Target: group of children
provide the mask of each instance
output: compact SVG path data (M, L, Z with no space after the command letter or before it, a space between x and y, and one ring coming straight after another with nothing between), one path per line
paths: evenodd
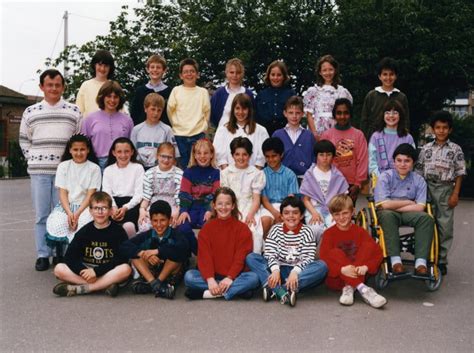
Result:
M352 126L352 95L340 84L338 64L330 55L323 56L316 65L317 83L299 98L290 87L288 70L282 61L271 62L264 79L268 87L254 98L252 91L243 86L244 66L236 57L228 61L225 70L227 82L209 98L208 91L196 85L199 74L197 62L185 58L178 67L183 85L171 89L161 81L166 69L166 60L155 54L147 60L148 84L138 88L131 106L132 118L123 111L126 96L117 82L109 80L115 68L110 53L100 50L92 59L96 77L81 86L77 100L79 108L63 101L64 80L57 70L47 70L39 80L46 100L26 109L20 131L20 144L28 160L37 219L35 230L38 252L36 270L46 270L52 254L56 277L62 281L53 290L57 295L68 296L104 289L114 297L118 291L118 285L133 274L132 290L136 293L153 293L159 297L173 298L176 284L184 277L187 298L251 297L255 289L261 285L265 301L275 296L283 303L294 305L298 291L315 287L325 279L328 287L342 291L339 303L351 306L355 289L372 307L381 308L387 301L364 283L368 275L376 272L382 260L381 249L366 231L352 223L355 203L369 172L379 177L374 195L382 228L386 234L388 253L394 273L405 272L399 254L398 227L406 223L415 228L416 252L415 272L420 275L428 273L426 260L433 230L433 219L423 211L429 188L441 234L440 270L447 273L447 253L452 242L453 214L465 169L462 150L448 139L453 119L448 112L436 112L431 123L436 139L423 147L416 168L419 174L411 172L417 159L413 139L407 129L409 122L406 96L394 87L397 71L394 59L384 58L379 65L379 79L383 85L368 93L364 103L362 121L364 132ZM45 135L58 150L51 123L57 116L64 120L61 136L69 136L62 156L45 150ZM49 174L48 198L40 202L42 182L43 174ZM213 142L206 137L210 121L217 128ZM191 252L197 256L197 269L188 269ZM300 122L307 115L308 130ZM44 248L42 236L53 250Z

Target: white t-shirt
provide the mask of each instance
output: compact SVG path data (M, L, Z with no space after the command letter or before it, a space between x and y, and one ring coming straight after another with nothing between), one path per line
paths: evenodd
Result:
M98 165L87 160L83 163L77 164L72 159L60 163L57 170L55 182L55 187L64 189L68 191L68 199L71 204L81 204L85 198L88 190L93 189L99 190L101 186L101 173L100 168Z
M326 172L320 170L316 165L313 170L313 174L320 187L323 194L326 199L328 191L328 190L331 177L331 169L330 169Z
M241 86L238 90L230 90L228 86L225 87L225 88L228 94L229 94L225 104L222 116L220 120L219 119L219 123L218 127L224 126L224 124L228 122L230 117L231 107L233 101L236 95L240 93L245 93L245 88Z
M135 207L142 199L144 169L141 164L131 162L124 168L118 168L117 162L105 168L103 176L103 186L102 190L113 197L133 197L128 203L122 205L128 209ZM115 201L113 198L113 206L117 206Z

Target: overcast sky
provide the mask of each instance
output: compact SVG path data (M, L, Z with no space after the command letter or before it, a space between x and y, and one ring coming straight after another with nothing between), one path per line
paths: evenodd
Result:
M39 76L36 72L45 68L44 63L47 57L55 58L63 48L64 36L63 16L65 11L69 11L69 44L75 44L80 45L93 39L98 35L108 34L109 22L118 16L122 5L128 4L130 8L144 5L137 0L131 1L120 1L110 0L94 1L90 0L76 1L22 1L0 0L0 23L1 51L0 64L1 68L0 77L0 84L24 94L42 95L38 88ZM60 72L64 68L60 66Z

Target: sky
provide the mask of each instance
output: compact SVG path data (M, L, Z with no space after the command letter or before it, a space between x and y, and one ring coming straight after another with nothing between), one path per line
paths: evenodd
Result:
M108 33L109 27L109 21L115 20L119 14L122 5L127 5L131 8L143 5L143 1L136 0L130 1L105 0L99 1L88 0L78 1L22 1L0 0L0 36L1 40L0 63L0 84L18 92L29 95L43 95L38 87L39 81L39 75L36 71L45 69L44 61L48 57L56 58L64 47L64 32L63 17L66 10L69 14L68 39L69 44L80 45L93 39L98 35L104 35ZM62 64L58 69L63 72Z

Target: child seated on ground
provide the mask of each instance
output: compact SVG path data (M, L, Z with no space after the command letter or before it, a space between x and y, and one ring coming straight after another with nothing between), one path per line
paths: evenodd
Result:
M252 235L247 225L239 221L240 215L235 194L229 187L221 187L216 190L212 203L213 212L212 219L204 225L199 234L198 241L198 254L197 263L198 269L188 270L185 275L186 295L189 299L202 299L222 297L229 301L236 296L247 298L252 297L253 291L258 285L258 277L255 273L245 270L245 258L252 250Z
M254 247L253 252L261 253L263 245L263 230L260 217L260 203L261 193L266 184L265 179L265 174L254 166L248 165L253 151L253 146L249 139L245 137L235 137L230 144L230 148L235 165L231 165L221 172L221 186L225 186L231 188L235 193L237 198L238 208L241 212L243 221L248 225L252 233Z
M181 234L171 227L171 206L165 201L159 200L151 205L149 212L153 228L145 232L139 234L122 244L121 251L127 258L131 258L134 266L143 278L138 279L132 283L132 290L137 294L155 293L155 297L161 297L170 299L174 298L175 292L175 286L182 275L183 265L187 260L189 256L189 246L185 237Z
M61 282L53 288L53 293L60 296L71 296L88 293L105 289L106 294L115 297L118 293L119 288L118 284L126 280L131 275L131 269L124 258L119 255L120 244L128 239L124 229L119 225L109 220L112 214L112 199L106 192L95 192L90 198L89 207L93 220L78 231L69 246L65 255L65 262L55 265L54 274Z
M329 209L334 219L336 224L324 232L320 250L320 258L327 264L329 271L325 283L330 289L343 290L339 302L344 305L352 305L354 300L354 289L358 290L364 301L373 307L379 308L386 304L386 299L375 292L375 290L365 285L368 274L376 274L383 258L381 247L370 237L367 231L351 222L354 210L352 200L348 195L341 194L335 196L329 203Z
M329 140L320 140L314 147L314 153L316 161L305 174L301 185L300 192L303 196L303 201L306 208L305 218L306 224L310 226L314 234L316 240L318 243L324 230L332 225L333 221L328 208L329 201L336 195L342 193L346 193L349 186L342 173L331 163L336 152L335 147Z
M162 142L169 142L175 146L176 154L176 158L180 157L179 153L174 135L170 126L161 121L164 112L165 102L164 98L157 93L150 93L145 97L144 106L146 117L145 121L135 126L132 130L130 138L137 149L138 159L144 165L145 171L153 167L157 164L156 156L158 148Z
M446 111L438 111L433 116L430 123L435 135L435 141L425 144L421 150L419 158L416 167L416 171L426 179L431 198L431 202L438 227L440 247L439 252L439 267L443 275L447 275L447 256L453 241L453 232L454 210L458 203L462 180L463 176L466 175L466 166L463 152L460 146L449 140L449 136L452 131L453 123L453 119L450 113Z
M316 249L317 245L310 228L302 224L305 208L302 201L293 195L284 199L280 206L280 211L283 222L273 226L265 242L264 255L252 253L247 256L246 261L248 267L258 275L260 282L263 287L263 298L265 302L276 295L282 304L289 303L293 306L296 300L296 293L305 289L313 288L323 281L327 271L326 265L323 261L315 260Z
M393 156L395 169L384 171L379 178L375 187L374 200L378 209L377 214L380 225L383 230L387 253L390 258L393 275L401 274L405 272L400 255L399 227L403 225L414 227L415 249L415 274L421 276L428 275L427 262L434 229L434 219L425 212L427 192L427 185L423 177L413 172L413 165L416 160L416 150L409 144L402 144L395 149Z
M181 181L183 173L182 170L175 166L175 148L170 142L164 142L158 147L157 152L158 165L148 170L145 174L143 180L143 198L140 205L138 226L141 233L151 228L151 222L148 210L151 204L160 199L169 203L172 209L172 218L171 223L175 226L179 213L179 196Z
M288 122L285 127L277 130L273 133L272 137L280 138L284 145L283 164L294 172L301 181L302 177L314 161L313 149L316 142L315 138L311 131L302 127L301 123L304 113L303 106L303 102L301 98L296 96L291 96L285 104L283 114Z
M197 241L194 233L193 228L201 229L203 224L209 220L212 214L211 209L211 203L214 193L220 185L220 171L216 168L215 161L215 153L214 148L210 140L206 139L200 139L192 146L190 161L188 167L184 171L179 195L180 203L180 215L177 221L179 227L179 231L185 235L189 243L191 251L197 255Z
M294 172L282 164L282 159L284 151L284 144L279 138L273 137L265 140L262 146L262 150L265 157L267 166L263 170L265 175L266 183L262 192L261 201L262 205L261 210L261 219L264 239L266 239L267 234L273 224L281 222L281 217L279 209L281 201L286 197L290 195L296 195L298 192L298 185L296 176Z

